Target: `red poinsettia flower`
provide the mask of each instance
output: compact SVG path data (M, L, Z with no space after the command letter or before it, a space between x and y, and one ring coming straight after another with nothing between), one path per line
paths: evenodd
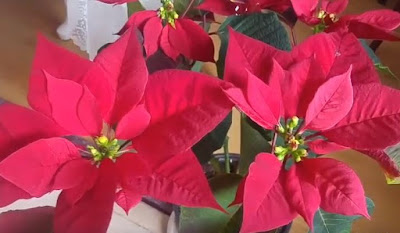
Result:
M144 38L144 45L147 56L153 55L159 48L169 57L175 60L181 55L194 60L209 62L214 62L214 46L210 37L202 27L191 20L180 16L178 14L175 10L172 0L163 0L162 2L163 6L157 11L141 11L136 13L131 16L125 26L121 29L120 34L124 33L127 29L133 26L137 27L143 34ZM107 1L111 3L120 3L120 1Z
M336 35L320 34L312 37L291 52L280 51L268 45L230 30L230 39L226 61L225 78L232 84L224 84L223 88L228 97L248 116L262 127L274 131L277 138L283 143L274 147L274 154L260 153L250 168L247 177L239 187L235 203L243 202L244 214L241 233L267 231L289 223L299 214L305 219L309 226L313 227L313 217L319 207L329 212L346 215L362 215L368 217L364 193L360 180L352 169L341 162L326 158L310 158L313 151L318 154L351 148L368 151L381 150L400 141L400 133L395 130L400 118L400 105L389 100L400 97L400 92L380 84L377 80L373 65L355 37L351 33L342 38ZM381 157L376 159L395 176L400 175L396 166ZM374 73L364 77L365 71Z
M141 200L142 195L150 196L168 202L189 206L200 206L221 209L213 196L201 167L190 148L221 121L231 110L232 105L220 88L220 80L197 73L185 71L167 70L148 75L141 47L134 32L129 30L119 40L102 51L92 63L56 46L40 37L31 77L28 100L33 110L11 104L0 105L1 142L0 153L0 201L1 207L21 198L39 197L53 190L63 190L58 200L55 219L55 233L98 232L106 232L111 216L114 201L127 211Z
M374 10L358 15L347 15L338 17L347 7L349 0L320 0L295 0L291 0L294 9L300 20L313 27L315 32L319 32L323 31L328 32L350 32L354 34L359 38L370 39L390 40L392 41L400 39L400 36L395 34L394 30L400 26L400 13L390 10Z
M233 15L237 15L249 13L259 12L264 9L268 9L282 13L288 9L291 5L290 0L206 0L196 8L208 11L218 14L228 16Z

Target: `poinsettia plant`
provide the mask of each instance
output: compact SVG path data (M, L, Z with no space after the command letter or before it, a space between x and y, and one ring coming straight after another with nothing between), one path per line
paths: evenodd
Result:
M400 25L400 14L389 10L373 11L358 15L339 16L349 3L345 0L203 0L161 0L159 10L139 10L132 14L123 28L117 32L120 38L100 51L94 61L89 61L61 48L39 35L29 83L28 108L9 103L0 104L0 208L19 200L39 197L56 190L61 190L55 209L50 209L54 233L106 233L110 222L115 202L128 213L146 196L179 206L179 228L182 233L224 233L287 232L293 219L301 215L313 233L339 233L351 229L352 222L359 217L371 218L374 203L365 194L362 184L356 173L347 164L323 155L344 150L354 149L377 161L390 182L400 176L400 167L390 154L391 147L400 142L400 104L391 100L400 98L400 91L381 84L376 68L377 58L361 39L399 40L394 30ZM229 154L227 135L232 119L230 114L234 106L241 112L241 151L237 161ZM314 34L299 45L287 30L290 15L313 28ZM199 72L202 62L216 63L219 77L212 77ZM221 43L218 47L219 56L216 62L212 35L218 35ZM124 4L135 0L100 0L106 4ZM218 31L209 31L209 23L215 23L215 17L220 23ZM212 153L224 146L224 157L215 157ZM10 213L1 217L8 219L18 215ZM10 224L16 221L2 221Z

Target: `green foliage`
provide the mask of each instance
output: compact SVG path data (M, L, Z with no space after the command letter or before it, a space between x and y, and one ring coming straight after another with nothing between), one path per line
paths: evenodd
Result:
M236 193L237 187L241 181L242 177L236 174L223 174L210 179L210 185L217 200L223 208L224 207L230 214L223 213L219 211L211 209L199 208L190 208L182 207L181 210L179 232L182 233L218 233L223 230L229 221L232 217L237 211L239 207L235 206L227 208L229 204L233 201Z
M221 79L223 76L223 71L225 64L225 58L228 46L228 26L239 32L253 38L261 41L282 50L290 50L291 48L290 40L287 32L275 13L269 12L271 13L259 13L247 15L238 16L234 16L228 17L225 21L220 27L218 32L220 36L221 42L221 46L219 54L219 59L217 63L218 75Z
M353 222L362 216L347 216L329 213L321 209L316 212L314 219L314 233L351 233L351 230ZM372 200L366 197L368 211L370 215L371 215L375 206Z

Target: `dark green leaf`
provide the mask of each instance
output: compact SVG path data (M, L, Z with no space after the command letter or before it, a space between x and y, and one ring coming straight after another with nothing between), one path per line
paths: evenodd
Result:
M226 214L216 210L211 209L199 208L190 208L182 207L181 210L179 232L182 233L219 233L226 225L239 208L238 206L234 206L226 209L230 214ZM210 185L217 200L222 207L226 208L234 199L236 192L237 187L240 182L242 177L236 174L223 174L210 179Z
M314 219L314 233L350 233L352 226L353 222L362 216L347 216L329 213L321 209L316 212ZM366 197L368 211L370 215L371 215L375 206L372 200Z
M206 163L211 159L214 152L222 147L227 134L230 127L232 123L232 113L230 113L214 130L209 133L204 137L195 145L191 148L196 155L200 163L202 163L202 164Z
M225 58L227 50L228 44L228 26L239 32L253 38L261 41L282 50L290 50L291 48L290 40L287 32L275 13L269 12L271 13L259 13L247 15L238 16L234 16L228 17L225 21L220 27L218 32L220 36L221 42L221 46L219 55L219 59L217 63L218 75L221 79L223 76L223 71L225 64Z
M251 127L246 119L247 118L243 113L241 116L241 153L239 167L239 174L246 175L248 171L249 166L254 160L257 154L261 152L271 152L271 146L268 142L258 131Z

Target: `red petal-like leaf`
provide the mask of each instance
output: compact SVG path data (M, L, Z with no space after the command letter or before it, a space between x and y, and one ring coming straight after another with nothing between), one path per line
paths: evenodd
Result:
M139 135L146 129L149 124L151 116L150 115L145 108L144 104L141 104L131 109L120 121L117 126L116 133L116 137L119 139L131 140L132 139Z
M236 14L240 7L238 9L238 4L231 1L221 0L205 0L204 2L197 7L199 9L212 12L217 14L222 15L228 16Z
M323 155L340 151L348 149L348 148L337 144L333 142L330 142L322 139L318 139L308 142L307 143L308 147L315 153L319 155Z
M387 147L395 144L400 141L400 131L396 129L399 121L400 123L400 105L395 100L400 98L400 91L384 86L378 83L365 84L354 86L354 101L353 106L348 115L332 128L321 133L331 141L347 147L363 150L381 150Z
M35 111L13 104L4 103L0 105L0 161L7 156L22 147L30 143L40 139L60 136L64 134L64 130L51 120L45 116Z
M163 51L166 55L174 60L176 60L180 54L171 44L169 38L169 31L174 29L168 26L167 26L163 28L160 39L160 46Z
M278 178L282 165L275 155L267 153L260 153L256 158L254 162L249 166L249 172L247 176L244 190L243 205L243 223L241 232L247 232L243 229L251 230L255 222L256 224L258 219L266 216L259 216L259 213L262 212L264 202L267 198L271 189ZM257 217L257 220L253 219ZM260 225L264 225L261 222Z
M128 21L123 27L118 34L121 35L123 34L132 27L134 26L138 28L141 31L143 31L144 26L147 21L151 18L154 17L158 17L156 11L140 11L136 13L129 17Z
M209 62L214 62L214 46L212 41L210 37L205 30L193 21L189 19L179 19L175 21L175 28L171 28L170 24L166 27L169 27L169 41L173 47L183 55L188 58L200 61Z
M58 79L45 72L47 80L47 92L42 94L46 96L51 107L51 115L49 115L56 123L73 134L76 135L86 136L90 135L92 136L97 135L101 132L102 126L102 119L97 107L96 101L93 95L86 87L72 81L64 79Z
M143 27L144 45L147 57L152 55L158 50L161 33L163 29L162 21L161 18L155 17L153 17L148 20L145 24L144 29Z
M346 8L349 2L349 0L333 0L335 1L327 0L322 0L322 3L321 8L326 12L329 14L339 14L343 12Z
M130 184L133 190L138 190L141 194L150 196L159 200L189 207L207 207L217 209L223 211L223 209L216 201L209 186L205 176L201 167L192 151L188 151L174 156L169 156L169 159L159 164L159 155L147 155L142 157L147 160L149 164L153 165L153 172L150 176L131 180Z
M347 72L341 75L330 78L322 85L318 89L313 99L309 105L306 113L305 122L305 129L309 129L317 131L329 129L336 124L347 115L351 108L353 103L353 89L351 81L351 67Z
M228 83L223 83L224 85L222 87L225 93L237 107L247 115L254 121L263 127L269 129L273 129L278 123L280 116L281 107L281 103L280 96L276 94L274 90L255 76L249 72L247 72L247 76L243 77L243 83L246 89L240 89L231 85Z
M115 197L116 183L114 174L115 174L114 166L111 160L104 160L100 167L99 176L94 187L90 191L86 192L80 201L76 203L69 203L68 193L72 190L64 190L59 197L56 208L54 231L58 233L68 233L87 232L106 233L112 214Z
M400 40L400 36L390 30L386 30L367 23L360 22L357 20L350 20L347 27L349 32L353 33L357 38L368 39L383 40L392 41L396 41Z
M345 34L345 35L337 33L331 33L329 34L336 47L334 51L335 56L334 63L329 72L329 77L336 76L345 73L349 68L351 64L352 68L352 72L351 76L353 85L360 84L375 82L379 83L380 79L378 74L372 61L368 54L359 41L352 33Z
M142 47L138 41L135 30L129 30L114 43L106 48L96 57L95 62L101 66L106 74L107 74L108 80L115 91L114 106L112 111L106 121L112 125L116 123L136 105L141 101L146 85L148 77L148 73L145 61L143 57Z
M176 70L164 70L152 74L146 89L145 100L146 107L151 116L151 121L149 127L133 141L134 148L141 153L160 154L173 154L180 153L187 150L218 125L227 115L231 111L232 105L221 89L220 86L221 81L217 79L200 73Z
M55 209L54 207L39 207L30 209L10 211L0 214L0 228L3 233L52 233L52 225Z
M138 193L130 191L131 190L121 189L116 195L116 202L126 213L128 216L130 209L131 209L141 202L142 198L142 195Z
M235 205L244 203L243 202L243 200L245 185L247 177L246 175L241 181L238 186L235 197L234 201L227 207L229 207Z
M280 85L282 96L282 100L284 107L285 116L288 117L296 116L304 118L308 107L318 89L324 82L326 78L323 74L323 72L320 66L317 61L313 58L309 58L301 62L296 63L292 66L286 71L286 75L281 77L280 81Z
M378 28L385 30L392 31L396 29L400 26L400 13L392 10L382 9L380 10L376 10L368 11L355 17L358 21L364 23L369 24Z
M289 171L283 172L284 180L283 185L285 192L286 198L291 207L297 211L305 220L309 226L312 231L313 229L313 221L315 213L318 209L320 205L321 201L320 195L318 190L313 184L308 182L307 174L309 171L305 170L301 164L299 164L291 167Z
M400 176L400 170L398 165L391 158L385 151L381 150L360 150L359 152L363 153L364 154L377 161L387 174L393 177L397 177Z
M271 230L287 224L291 222L297 215L296 211L291 207L285 197L283 186L283 181L281 176L275 182L270 189L268 193L265 197L260 204L260 208L256 211L249 213L248 220L246 219L243 220L242 227L239 233L245 233L262 232ZM244 203L244 208L246 208L246 203ZM266 171L268 176L268 171Z
M321 208L331 213L346 215L362 215L369 218L365 200L365 194L360 180L354 171L344 163L330 158L319 158L317 159L307 159L302 162L302 166L307 170L309 174L313 174L315 185L319 190L321 197Z
M116 163L118 174L118 180L122 188L126 190L132 189L129 191L134 192L136 189L130 185L130 181L138 177L142 177L151 175L152 168L140 154L130 153L126 153L118 158Z
M293 8L299 18L304 22L310 25L314 25L319 23L319 21L315 14L316 14L317 9L319 2L318 0L291 0Z
M0 164L0 176L9 181L30 194L35 197L39 197L53 190L63 188L61 184L62 181L54 183L54 179L60 168L69 161L77 159L82 159L76 147L72 143L65 139L61 138L51 138L49 139L43 139L32 143L15 152L5 159ZM67 186L66 188L70 188L70 182L66 182ZM78 174L70 174L73 175L80 175Z
M0 207L8 206L9 205L18 200L23 199L30 199L32 196L12 183L5 179L1 177L0 178L0 196L1 194L0 203Z

